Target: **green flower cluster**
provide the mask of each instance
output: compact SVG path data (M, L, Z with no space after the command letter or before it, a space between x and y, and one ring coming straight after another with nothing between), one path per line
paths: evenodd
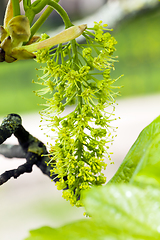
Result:
M36 55L38 62L42 63L46 62L45 66L40 69L43 70L43 76L38 78L38 83L44 87L35 93L46 100L45 109L41 111L42 119L50 120L48 126L57 135L55 144L50 145L50 151L51 161L47 164L52 164L53 168L51 173L57 173L59 180L56 184L58 189L68 189L63 191L63 197L67 200L69 200L72 205L81 206L81 191L89 188L93 185L100 185L106 183L106 178L102 172L106 167L104 160L106 154L110 160L110 153L108 153L109 144L114 140L111 134L111 127L110 123L114 120L115 97L118 93L114 93L114 88L120 88L112 85L117 80L112 80L110 76L111 69L114 69L114 63L116 60L112 55L115 49L116 40L111 35L105 25L102 25L103 22L95 23L94 27L85 31L83 35L86 41L84 44L80 44L74 40L64 45L60 44L56 48L38 51ZM68 105L72 105L72 111L66 115L65 110ZM109 105L112 109L111 112L107 112L106 109ZM47 93L47 97L43 96Z

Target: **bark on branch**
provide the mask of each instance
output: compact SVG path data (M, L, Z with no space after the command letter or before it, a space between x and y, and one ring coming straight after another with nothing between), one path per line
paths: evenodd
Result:
M47 175L56 182L58 179L56 174L50 174L51 166L46 164L49 162L49 155L47 151L46 147L43 143L26 131L22 125L22 121L20 116L16 114L9 114L3 121L0 127L0 144L1 144L8 138L13 134L18 139L19 145L17 146L1 145L0 154L2 154L7 157L8 154L11 159L12 156L16 158L16 152L18 149L18 154L26 158L26 163L21 165L16 169L11 170L7 171L0 175L0 185L1 185L6 182L12 177L16 178L26 172L31 172L34 164L38 167L39 167L42 172ZM13 155L11 156L11 149L14 149ZM6 152L6 148L10 149L8 153Z

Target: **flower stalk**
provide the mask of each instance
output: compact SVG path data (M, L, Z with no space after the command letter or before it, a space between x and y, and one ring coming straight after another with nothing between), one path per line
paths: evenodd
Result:
M70 19L67 13L57 2L50 0L48 1L48 5L54 8L62 18L64 22L66 28L68 28L72 26L73 25L70 20Z
M48 7L47 8L38 19L31 28L31 34L30 39L32 38L37 31L47 19L52 12L53 10L54 9L50 6Z
M20 15L20 7L19 2L21 2L21 0L10 0L12 1L13 11L13 15L14 17Z

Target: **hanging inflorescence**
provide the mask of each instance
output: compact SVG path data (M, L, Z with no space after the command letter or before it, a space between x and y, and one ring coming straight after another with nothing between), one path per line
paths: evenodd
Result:
M111 70L114 69L114 62L118 61L112 56L115 50L116 40L111 35L106 25L102 25L102 22L96 23L95 21L94 27L86 30L83 34L85 40L83 44L78 43L75 39L63 45L61 44L54 48L41 50L36 53L36 61L42 63L46 63L44 67L39 68L43 71L43 76L39 77L37 83L41 85L42 89L36 91L36 94L46 100L45 107L41 112L42 119L49 121L48 127L56 134L56 139L55 143L50 145L50 156L51 160L48 164L53 166L51 173L58 174L59 181L56 184L58 189L62 189L69 188L63 192L63 197L68 200L74 205L81 206L81 191L90 188L91 185L100 185L106 182L106 178L102 172L107 167L104 159L107 155L110 160L109 144L113 141L111 122L115 119L114 113L115 105L115 98L118 93L113 90L120 87L113 85L118 79L111 79L110 74ZM72 109L69 114L65 112L67 106L72 104ZM47 35L43 35L41 40L47 39Z

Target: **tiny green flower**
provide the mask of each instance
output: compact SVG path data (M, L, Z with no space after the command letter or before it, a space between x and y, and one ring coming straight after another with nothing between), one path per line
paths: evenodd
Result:
M116 40L106 31L106 26L100 22L95 24L93 28L85 30L83 33L86 43L80 44L73 40L63 45L61 44L56 48L54 52L48 48L48 52L45 50L41 50L36 53L37 61L44 63L46 60L46 64L43 68L44 75L40 77L38 83L42 85L42 90L38 90L36 93L43 98L43 93L51 93L51 98L46 97L45 109L40 112L42 119L46 119L50 121L51 128L54 129L56 141L50 146L51 162L53 168L53 172L58 174L59 181L56 184L58 189L64 189L67 185L68 190L63 190L63 197L73 205L82 206L81 192L89 188L93 185L100 185L106 183L106 178L102 172L106 167L105 158L111 159L108 149L113 140L111 133L112 128L110 123L114 120L115 100L116 93L114 93L115 86L112 85L118 80L110 78L110 73L114 68L114 64L117 60L112 55L115 49ZM72 109L70 113L66 115L65 110L68 105L72 105ZM113 108L110 113L107 109L108 106ZM53 88L51 91L51 85Z

